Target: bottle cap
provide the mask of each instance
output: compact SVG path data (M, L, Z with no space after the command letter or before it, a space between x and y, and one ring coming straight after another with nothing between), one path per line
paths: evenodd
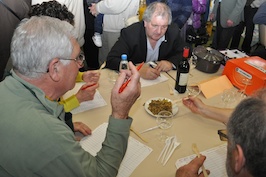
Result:
M126 54L122 54L121 57L122 60L127 60L127 55Z
M183 57L186 58L189 56L189 48L188 47L184 47L183 53Z

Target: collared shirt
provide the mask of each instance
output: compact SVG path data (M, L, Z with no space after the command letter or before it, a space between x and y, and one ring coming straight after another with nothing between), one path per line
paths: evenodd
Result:
M13 176L58 176L71 177L76 176L80 177L91 176L116 176L122 159L126 151L129 134L129 129L132 122L132 117L124 120L116 119L110 116L105 141L102 143L105 144L100 151L95 157L90 154L81 148L78 142L76 141L73 133L63 120L65 113L63 110L63 106L58 104L58 102L46 99L44 92L37 87L25 81L17 76L12 69L12 75L5 78L0 85L0 109L1 115L0 134L6 138L1 139L1 143L6 146L0 146L0 176L10 177ZM58 117L62 120L61 122Z
M165 36L162 36L157 42L155 48L153 49L147 37L147 53L146 62L155 61L159 60L158 59L159 53L159 48L162 42L165 41Z

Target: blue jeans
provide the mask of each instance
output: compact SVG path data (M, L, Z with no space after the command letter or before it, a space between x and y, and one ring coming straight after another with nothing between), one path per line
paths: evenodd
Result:
M94 31L98 33L102 34L103 28L102 29L103 18L104 14L99 14L95 17L94 24Z

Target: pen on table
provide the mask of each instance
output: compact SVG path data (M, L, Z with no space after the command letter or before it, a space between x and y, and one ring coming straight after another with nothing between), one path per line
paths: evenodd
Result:
M175 81L177 80L166 71L165 73L171 78Z
M89 85L81 89L84 90L97 84L95 83L90 85Z
M131 80L130 77L126 82L125 81L121 87L120 86L119 93L121 93L122 92ZM143 62L135 68L139 71L143 65L145 63Z

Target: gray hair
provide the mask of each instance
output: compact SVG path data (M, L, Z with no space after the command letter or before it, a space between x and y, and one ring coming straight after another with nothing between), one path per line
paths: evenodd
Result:
M14 70L27 77L32 78L39 78L42 74L47 72L48 66L51 60L55 58L70 58L73 48L71 41L71 39L77 38L77 34L75 34L73 26L67 22L55 18L44 16L39 17L32 17L28 19L23 20L17 28L14 33L11 44L11 57ZM67 64L71 61L62 61L63 64Z
M227 127L228 131L229 149L231 149L236 146L236 143L242 147L246 160L245 168L254 176L265 176L266 172L265 163L266 165L266 100L258 98L252 97L242 101L237 107L231 116L228 123ZM266 90L263 91L266 92Z
M162 16L163 18L167 18L168 16L168 24L169 26L172 22L172 14L171 10L168 5L164 4L166 3L158 2L157 1L152 3L151 3L146 9L143 15L143 21L150 22L153 15L158 16Z

